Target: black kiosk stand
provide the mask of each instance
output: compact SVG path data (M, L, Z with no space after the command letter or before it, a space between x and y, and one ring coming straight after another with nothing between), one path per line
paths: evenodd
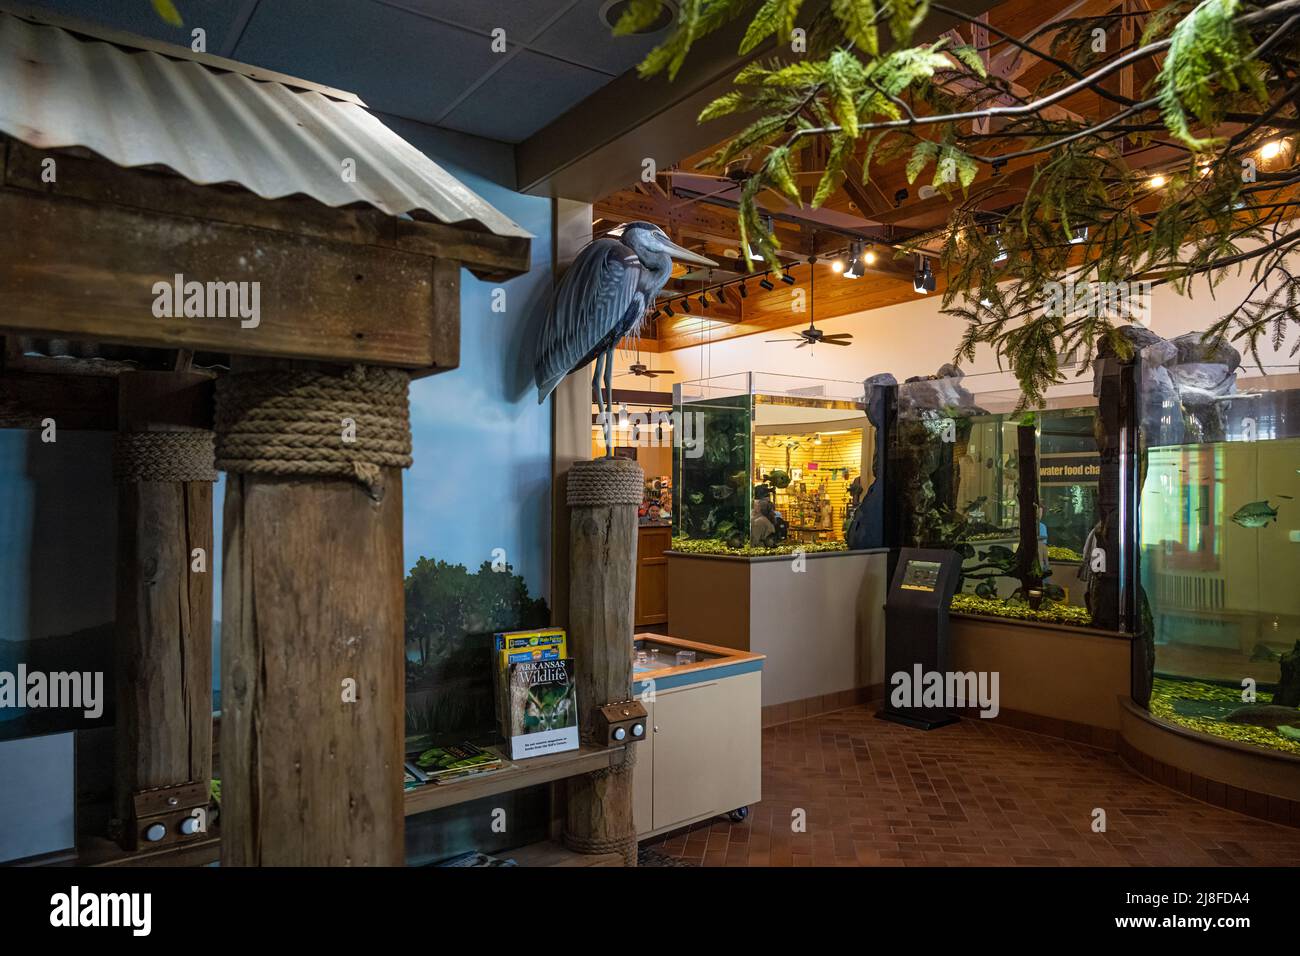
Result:
M901 552L886 601L885 673L886 677L885 704L875 716L928 731L959 719L943 706L920 706L924 678L936 673L941 687L946 686L949 669L949 607L960 576L960 557L952 550L903 548ZM899 707L893 702L901 684L909 693L901 694L909 703Z

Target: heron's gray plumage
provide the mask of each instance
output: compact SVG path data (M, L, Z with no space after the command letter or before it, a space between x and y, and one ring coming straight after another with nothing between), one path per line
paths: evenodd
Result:
M539 403L544 402L561 380L571 372L588 364L600 353L618 341L644 318L649 299L637 289L643 268L634 251L617 239L608 237L595 240L583 249L559 284L539 342L535 372Z
M715 263L672 242L659 226L646 222L626 223L619 238L608 236L594 240L581 251L559 284L536 347L535 376L540 404L568 374L596 360L595 381L603 414L607 456L612 453L612 374L614 349L625 336L639 330L649 308L670 277L674 258L712 267Z

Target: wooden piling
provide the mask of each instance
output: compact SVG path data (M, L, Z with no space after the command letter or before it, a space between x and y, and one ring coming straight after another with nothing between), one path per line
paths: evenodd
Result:
M212 738L213 480L157 480L160 475L176 476L177 461L167 461L165 445L155 470L118 475L118 545L115 653L116 675L115 816L123 825L123 844L135 846L129 829L134 792L198 782L206 792L210 778ZM208 442L207 468L210 472L211 377L196 373L134 372L119 376L118 421L124 438L142 433L191 434Z
M643 495L643 470L634 461L604 458L575 464L568 474L567 495L570 508L570 576L568 625L570 650L575 662L581 737L590 742L597 707L631 698L637 532L637 508ZM564 839L569 848L586 853L622 852L627 866L636 864L636 840L633 816L631 767L636 745L630 745L621 765L569 780Z

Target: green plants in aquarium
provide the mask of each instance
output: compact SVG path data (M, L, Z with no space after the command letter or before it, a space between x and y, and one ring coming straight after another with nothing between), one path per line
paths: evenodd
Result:
M1142 586L1151 611L1147 641L1150 657L1150 712L1155 716L1205 734L1269 749L1300 753L1300 549L1300 375L1245 377L1234 349L1174 339L1165 364L1151 363L1143 382L1143 459L1140 506L1140 565Z

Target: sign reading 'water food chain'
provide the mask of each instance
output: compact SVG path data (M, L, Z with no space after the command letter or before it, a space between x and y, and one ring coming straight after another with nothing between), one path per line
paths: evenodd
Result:
M1101 459L1095 455L1082 455L1045 458L1040 463L1038 470L1040 481L1075 482L1095 480L1101 476Z

